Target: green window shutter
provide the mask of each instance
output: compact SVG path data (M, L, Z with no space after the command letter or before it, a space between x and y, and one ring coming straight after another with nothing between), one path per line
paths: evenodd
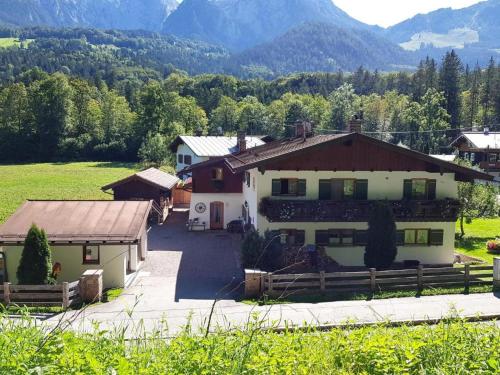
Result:
M430 245L439 246L443 245L444 237L444 231L442 230L431 230L430 232L430 236L429 241Z
M435 200L436 198L436 180L429 180L427 183L427 199L431 200Z
M295 233L295 244L298 246L303 246L305 243L305 231L303 230L296 230Z
M355 199L358 200L367 200L368 198L368 180L358 180L356 181L355 192Z
M364 230L358 230L356 231L355 232L355 243L353 243L357 246L366 246L368 243L368 231Z
M397 246L401 246L405 244L405 231L403 230L398 230L396 233L396 242Z
M306 180L304 179L300 179L298 180L297 191L297 195L301 196L305 196L306 194Z
M320 180L319 183L319 200L330 200L331 198L331 180Z
M406 199L412 199L412 180L406 179L408 180L404 180L404 185L403 198Z
M281 180L279 179L273 179L272 182L272 195L275 196L280 195L281 193Z
M315 239L316 245L323 246L327 246L329 243L329 232L327 231L317 230L315 233Z

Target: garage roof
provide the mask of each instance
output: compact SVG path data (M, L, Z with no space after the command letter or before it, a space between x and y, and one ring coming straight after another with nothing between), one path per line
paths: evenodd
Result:
M31 225L35 224L45 230L49 241L57 243L101 243L105 242L116 243L122 242L129 243L136 242L140 237L149 214L152 202L144 201L26 201L0 228L0 243L22 243Z
M150 168L143 171L137 173L121 180L117 181L102 187L102 190L105 191L114 188L114 187L128 182L132 180L137 179L142 181L148 184L153 185L161 189L170 190L175 187L180 180L179 178L173 175L167 173L155 168Z

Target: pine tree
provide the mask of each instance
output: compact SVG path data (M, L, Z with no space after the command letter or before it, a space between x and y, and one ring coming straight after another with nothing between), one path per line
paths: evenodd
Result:
M51 253L45 232L34 224L33 224L26 237L23 250L17 272L18 283L22 285L37 285L48 284L51 272Z
M444 93L445 101L445 107L450 117L450 122L452 129L460 128L460 115L461 101L460 76L462 68L462 65L459 58L453 50L445 54L441 68L439 77L440 83L440 90Z
M397 247L396 226L392 210L386 203L376 202L372 208L369 220L368 239L368 243L365 249L364 262L367 267L381 269L390 267L395 260L397 253Z

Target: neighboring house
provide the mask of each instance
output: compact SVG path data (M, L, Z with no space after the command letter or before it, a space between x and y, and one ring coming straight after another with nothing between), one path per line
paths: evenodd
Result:
M486 174L357 133L309 136L273 142L244 152L192 166L193 190L189 219L205 222L210 229L224 229L230 221L241 218L263 233L268 230L286 234L286 244L293 246L312 244L324 247L328 255L341 265L360 266L364 264L363 258L367 237L369 211L373 201L385 201L393 208L398 232L398 261L417 260L424 264L441 265L453 263L455 227L459 206L457 199L457 181L492 180Z
M144 201L27 201L0 228L0 251L4 256L6 280L12 283L17 283L16 274L23 248L25 237L33 223L45 230L51 249L53 263L60 263L62 269L57 281L77 281L84 271L91 269L103 269L103 288L124 287L132 280L140 265L147 255L147 219L153 202Z
M149 169L136 173L130 176L102 187L103 191L113 190L114 200L141 200L154 201L154 208L161 217L162 222L168 215L168 211L172 204L173 193L180 181L178 177L167 173L155 168L149 168Z
M240 134L236 137L216 136L178 136L170 146L171 151L176 154L176 171L179 172L186 168L213 158L224 156L231 153L239 152L241 147L245 149L263 145L267 139L266 137L245 136L244 134Z
M496 177L500 177L500 132L490 132L487 128L483 131L469 132L462 132L459 137L452 142L451 147L455 149L459 157L469 160L474 166L477 166L484 171L489 174Z

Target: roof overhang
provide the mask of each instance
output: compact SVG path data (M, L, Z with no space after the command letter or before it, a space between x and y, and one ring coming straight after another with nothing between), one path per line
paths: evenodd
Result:
M358 133L351 133L345 135L330 139L320 143L315 143L308 146L285 153L258 160L254 162L248 162L243 165L235 167L231 166L231 157L240 162L243 160L236 155L229 155L225 157L226 164L233 173L236 173L255 168L264 167L270 161L279 161L304 152L304 150L325 145L342 143L359 139L372 143L378 146L394 152L402 154L421 160L430 164L436 166L436 172L447 173L455 173L457 181L467 181L472 182L477 179L480 180L492 181L494 177L485 173L450 162L438 159L426 154L399 146Z

